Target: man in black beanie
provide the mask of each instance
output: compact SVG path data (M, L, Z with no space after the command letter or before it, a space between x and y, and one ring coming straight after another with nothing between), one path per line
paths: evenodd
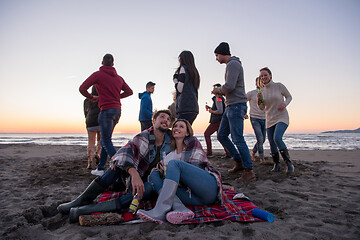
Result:
M215 54L226 55L231 55L230 52L229 46L228 43L224 42L221 42L217 48L216 48L214 52Z
M247 111L247 96L245 90L243 68L241 62L238 57L231 56L230 51L229 44L225 42L221 42L214 52L217 60L220 64L226 63L225 84L220 87L214 87L212 93L215 94L225 95L226 99L225 103L226 105L225 111L222 118L217 137L219 141L230 153L234 160L234 167L228 171L231 173L235 173L243 169L243 174L237 181L243 182L256 181L256 176L252 169L253 167L248 146L247 145L243 135L244 121L244 117ZM229 134L231 134L232 142L229 138Z

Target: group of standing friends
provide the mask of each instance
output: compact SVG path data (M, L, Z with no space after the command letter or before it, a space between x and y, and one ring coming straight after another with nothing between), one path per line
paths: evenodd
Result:
M173 77L176 91L176 107L177 119L173 122L171 132L169 128L173 119L169 110L161 110L154 113L151 120L151 127L147 118L139 119L143 130L116 152L111 140L112 133L121 115L121 106L120 99L132 95L132 90L118 74L113 66L114 58L109 54L105 55L99 71L92 74L79 88L80 92L88 99L93 102L98 102L100 109L98 120L100 128L102 149L98 166L92 173L99 176L73 201L59 205L57 210L64 214L69 214L70 222L77 222L80 215L90 214L94 212L104 212L117 211L128 208L135 194L140 199L146 200L156 198L156 207L149 211L138 210L136 215L144 220L159 223L166 221L175 224L194 217L194 213L189 210L185 205L199 206L213 204L222 204L222 183L220 173L211 164L198 139L193 136L192 124L199 112L198 100L198 90L200 83L200 77L195 65L194 57L190 51L183 51L179 56L179 65ZM236 172L243 171L242 176L237 180L245 182L256 180L254 172L250 153L243 135L243 128L244 118L247 112L247 104L248 98L245 92L243 69L239 58L231 56L229 45L223 41L214 51L217 61L221 64L226 64L225 84L214 85L212 92L223 104L214 103L216 107L212 107L209 112L216 115L218 109L224 109L220 122L213 129L218 126L218 139L234 162L234 167L228 172ZM259 109L265 109L267 130L275 165L273 171L280 171L278 148L286 163L288 172L294 171L287 148L281 139L289 123L286 106L291 100L291 96L285 87L279 83L273 83L270 70L263 68L260 72L260 78L264 84L256 97ZM93 200L115 183L122 183L127 192L119 198L104 202L93 204ZM138 97L150 98L149 86L154 91L155 83L150 82L147 92ZM98 95L90 94L87 90L95 84ZM104 171L108 155L111 159L110 168ZM232 142L229 137L230 133Z

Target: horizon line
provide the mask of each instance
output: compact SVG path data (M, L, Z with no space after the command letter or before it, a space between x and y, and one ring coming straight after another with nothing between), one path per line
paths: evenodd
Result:
M87 132L0 132L0 134L87 134ZM318 132L312 131L307 131L309 132L303 131L289 131L285 133L292 134L317 134L330 131L343 131L341 130L329 130L325 131L316 131ZM125 133L117 132L112 133L115 134L137 134L141 132L137 132L129 133L130 132ZM244 132L244 136L246 134L254 134L254 132ZM204 134L204 132L194 132L194 134Z

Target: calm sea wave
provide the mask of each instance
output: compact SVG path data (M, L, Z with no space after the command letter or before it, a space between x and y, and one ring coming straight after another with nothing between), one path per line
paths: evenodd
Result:
M308 150L330 150L342 149L347 150L360 149L360 133L321 133L317 134L284 134L284 141L289 149ZM60 133L56 134L52 133L46 134L29 134L7 133L0 133L0 144L36 144L43 145L47 144L54 145L87 145L87 134L70 134ZM113 142L115 146L123 146L136 134L113 134ZM246 134L245 139L249 147L252 148L256 142L254 134ZM220 149L222 148L215 135L212 135L212 141L213 149ZM196 134L196 136L200 141L205 149L206 147L205 140L203 134ZM264 149L270 149L269 144L267 139L264 144Z

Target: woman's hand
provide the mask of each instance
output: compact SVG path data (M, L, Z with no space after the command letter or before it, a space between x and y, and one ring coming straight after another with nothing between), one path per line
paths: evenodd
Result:
M141 198L142 200L143 194L145 191L144 183L143 182L138 172L135 168L131 167L128 171L129 175L130 173L132 186L133 191L132 193L134 196L136 191L140 200Z
M260 91L257 95L257 103L260 110L264 110L265 109L265 105L262 93Z
M93 102L98 102L98 98L100 97L93 95L92 94L92 98L89 100Z
M162 175L163 173L163 168L164 166L162 161L161 161L157 164L156 168Z
M259 104L263 102L263 96L261 92L260 91L257 95L257 99L258 103Z
M283 103L281 103L278 108L279 111L281 111L285 109L286 107L287 106Z

